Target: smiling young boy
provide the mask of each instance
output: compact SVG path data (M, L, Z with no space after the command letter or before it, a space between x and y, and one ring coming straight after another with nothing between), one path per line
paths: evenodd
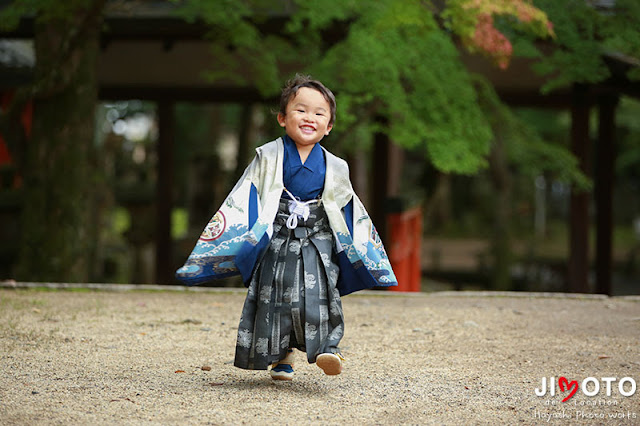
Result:
M295 144L303 164L311 151L322 138L329 135L335 119L335 98L325 87L316 82L308 81L308 86L301 86L294 93L295 85L283 93L281 108L277 117L279 125L285 128L287 136L291 138Z
M293 376L293 348L306 352L308 363L316 363L328 376L341 373L343 359L337 347L344 334L344 320L340 296L362 289L397 284L385 250L367 213L351 186L346 162L327 151L318 143L332 131L336 115L336 104L334 94L320 82L309 77L298 75L283 88L277 121L285 129L285 135L258 148L256 156L203 233L186 263L177 273L178 278L190 285L240 273L248 290L239 325L234 366L245 369L269 369L273 380L291 380Z

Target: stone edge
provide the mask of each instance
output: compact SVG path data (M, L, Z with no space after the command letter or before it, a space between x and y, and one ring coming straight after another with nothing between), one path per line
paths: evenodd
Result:
M126 291L162 291L185 292L226 293L234 293L241 294L246 292L246 288L230 287L206 287L174 285L140 284L87 283L59 283L37 282L21 282L10 280L0 281L0 289L37 289L60 290L84 290L121 292ZM538 298L570 299L585 300L615 300L640 301L640 295L616 296L610 296L599 294L565 293L539 292L478 291L454 291L424 292L407 292L376 290L364 290L353 295L357 296L420 297L471 297Z

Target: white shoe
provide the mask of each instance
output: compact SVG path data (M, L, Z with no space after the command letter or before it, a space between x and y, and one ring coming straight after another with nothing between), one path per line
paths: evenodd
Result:
M324 353L317 356L316 361L316 365L323 370L326 375L339 375L342 371L342 365L344 358L338 353Z

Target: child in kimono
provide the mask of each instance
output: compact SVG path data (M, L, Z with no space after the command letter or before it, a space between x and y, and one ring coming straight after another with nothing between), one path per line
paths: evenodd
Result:
M177 277L189 285L240 273L248 290L239 325L234 366L245 369L269 370L273 380L291 380L294 374L293 348L305 352L309 363L315 363L328 375L341 374L343 359L337 347L345 332L341 296L362 289L397 284L384 248L366 211L350 185L347 163L325 150L319 143L331 130L335 121L336 107L334 94L317 80L298 75L283 88L277 120L286 135L258 148L256 156L203 233L186 263L177 273Z

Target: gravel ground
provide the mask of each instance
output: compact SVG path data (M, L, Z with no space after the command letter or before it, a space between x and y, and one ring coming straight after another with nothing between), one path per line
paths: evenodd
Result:
M243 371L232 366L236 329L244 297L243 291L54 291L2 289L0 295L0 424L360 424L526 424L547 423L640 424L640 388L631 397L620 394L620 379L630 378L640 386L640 300L629 298L591 298L513 294L442 293L409 295L369 292L343 298L347 329L341 346L346 359L343 375L328 377L297 353L296 376L292 382L273 382L266 371ZM566 402L561 401L570 394L555 387L555 395L536 396L544 376L577 380L578 392ZM602 385L597 396L585 396L581 382L591 376ZM606 377L614 377L609 396L606 391ZM623 393L631 392L631 380L624 380ZM584 388L588 393L594 390L593 382Z

